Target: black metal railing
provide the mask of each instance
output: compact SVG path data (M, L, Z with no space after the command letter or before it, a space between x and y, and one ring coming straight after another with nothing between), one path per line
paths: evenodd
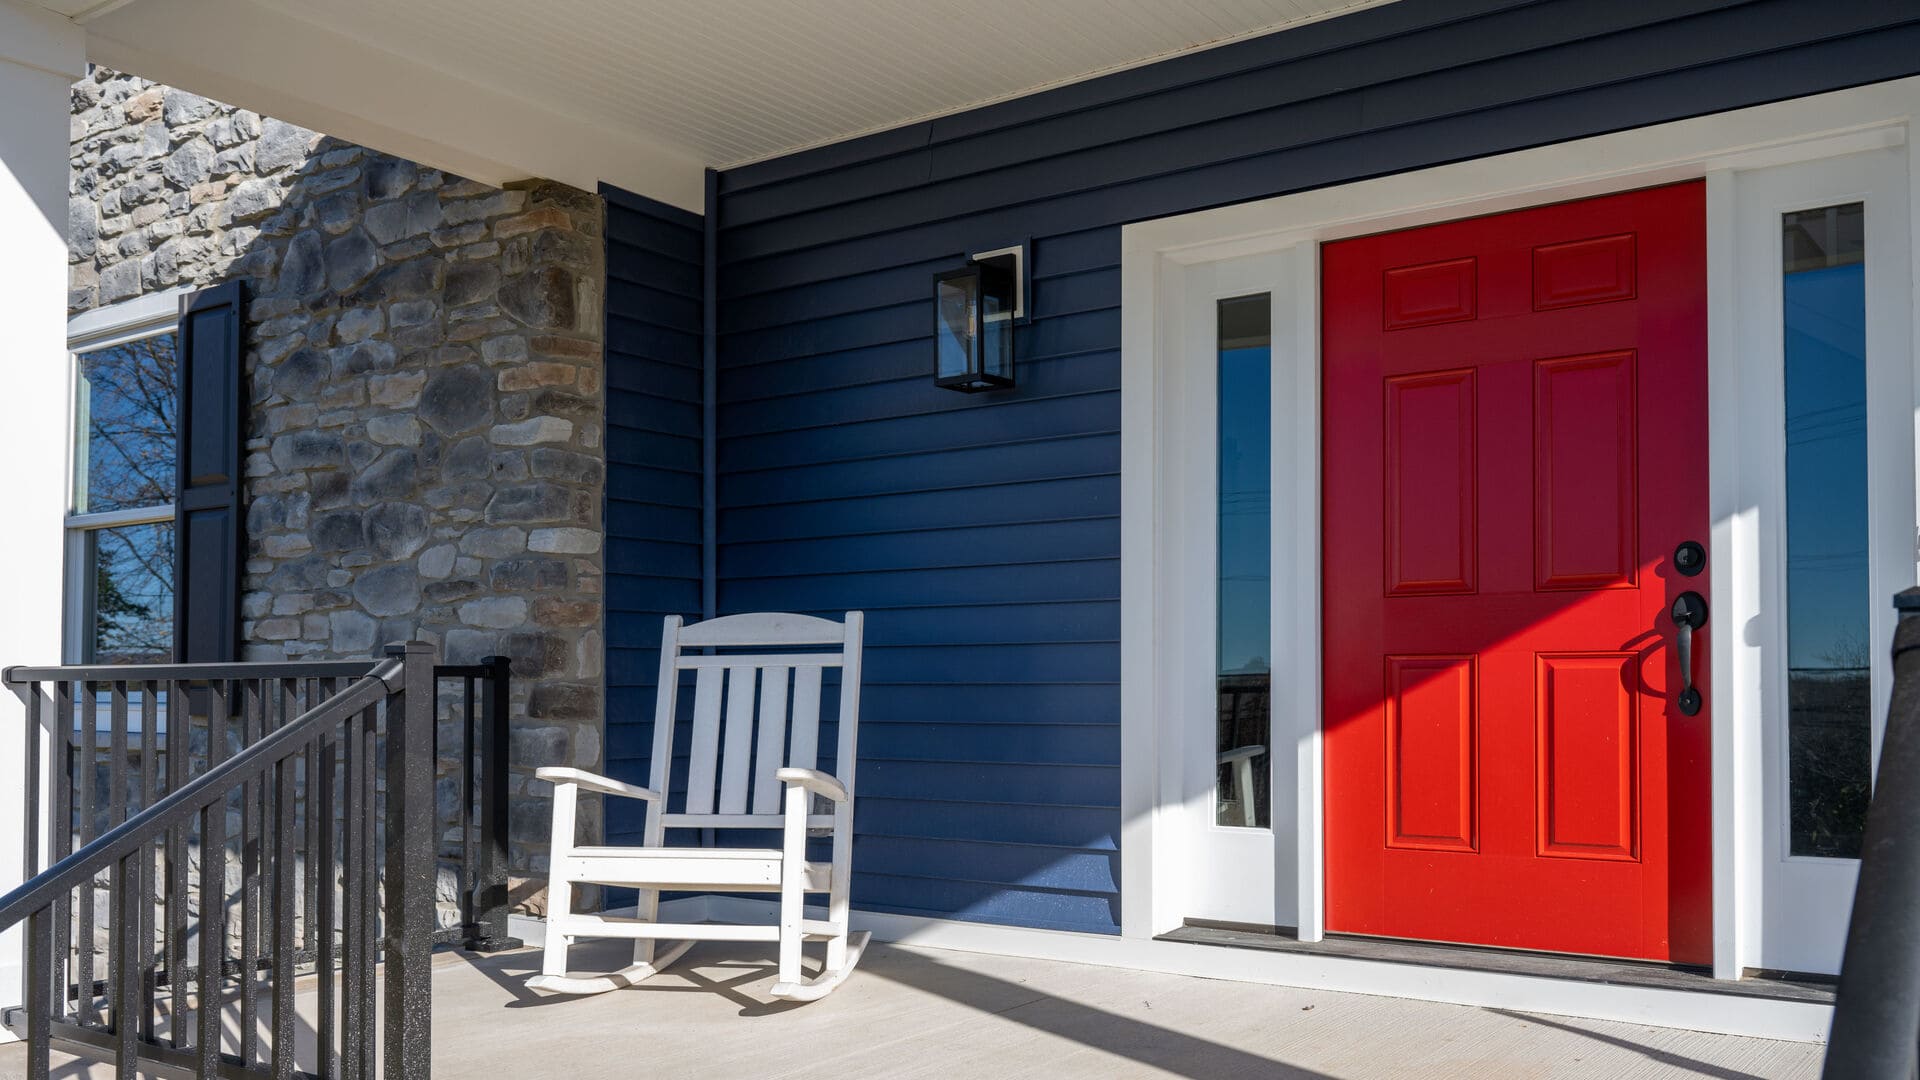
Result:
M1912 1080L1920 1066L1920 589L1907 589L1894 598L1899 615L1892 651L1893 682L1891 700L1862 847L1860 870L1849 927L1824 1072L1827 1080Z
M451 779L457 786L458 857L460 923L452 935L441 935L472 951L491 952L521 947L522 942L508 933L508 806L510 660L502 656L488 656L475 665L444 665L435 668L436 685L442 688L441 717L460 723L459 763ZM445 755L436 729L436 758ZM456 689L450 698L443 693L448 686Z
M436 675L431 645L391 646L378 662L9 668L4 681L26 701L26 883L0 899L0 929L26 922L26 999L19 1026L29 1042L29 1076L47 1077L53 1048L116 1063L118 1074L372 1078L377 1056L387 1077L429 1076L429 956L434 940ZM296 1059L303 1013L312 1018L312 1061ZM311 972L311 1000L296 1001L296 979Z

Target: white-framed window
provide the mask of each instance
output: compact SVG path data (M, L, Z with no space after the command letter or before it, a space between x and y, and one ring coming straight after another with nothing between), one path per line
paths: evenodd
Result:
M178 418L176 358L179 291L170 291L78 315L69 322L70 385L67 457L69 484L65 526L64 649L68 663L170 663L174 649L174 508Z

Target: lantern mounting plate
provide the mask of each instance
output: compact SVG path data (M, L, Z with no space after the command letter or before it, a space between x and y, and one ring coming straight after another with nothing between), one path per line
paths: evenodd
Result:
M1015 245L969 254L969 261L973 263L1010 263L1014 287L1014 305L1010 317L1017 322L1026 317L1025 298L1026 277L1024 263L1025 245Z

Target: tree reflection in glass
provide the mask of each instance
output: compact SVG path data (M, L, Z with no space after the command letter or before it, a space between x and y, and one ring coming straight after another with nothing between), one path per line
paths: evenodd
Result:
M86 573L91 595L86 661L93 663L170 663L173 643L173 586L174 529L171 521L91 530L86 533Z
M164 334L92 350L79 355L73 511L77 515L135 512L169 505L175 498L177 411L175 335ZM85 590L83 660L96 663L167 662L172 655L174 528L170 519L87 527L81 536L81 588Z
M96 513L168 504L175 498L175 453L177 434L175 335L165 334L83 353L79 357L79 431L84 432L75 453L75 513Z

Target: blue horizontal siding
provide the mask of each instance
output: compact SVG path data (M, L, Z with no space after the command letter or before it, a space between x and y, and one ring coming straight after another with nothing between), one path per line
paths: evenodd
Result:
M914 542L909 547L895 534L859 534L800 540L775 540L730 545L723 554L721 575L728 578L764 578L841 572L856 566L869 571L990 565L1021 561L1054 562L1100 558L1112 553L1118 538L1118 517L913 530Z
M922 876L895 874L882 863L873 869L856 870L851 892L853 904L860 909L970 921L1009 924L1038 928L1077 931L1118 925L1117 892L1054 891L1016 887L999 882L962 880L941 874Z
M613 774L637 782L646 781L661 621L668 613L697 618L701 594L701 441L702 221L697 215L606 187L607 343L607 503L605 511L606 705L605 767ZM610 842L638 842L643 806L631 800L605 799L606 835Z
M747 469L821 461L871 460L885 455L1048 438L1085 431L1117 431L1119 423L1119 392L1114 385L1083 394L1064 418L1057 398L1041 399L1029 394L968 409L879 418L871 421L769 432L766 436L735 435L721 444L720 470L723 476Z
M1109 933L1118 929L1120 225L1920 72L1920 7L1851 0L1456 0L1381 7L726 172L719 178L718 594L721 613L780 608L834 617L853 607L870 611L853 899L867 909ZM608 657L609 764L622 775L644 776L660 615L698 606L700 221L688 214L609 195ZM930 276L976 250L1024 241L1031 257L1030 321L1018 329L1019 387L976 397L935 390L929 377Z
M954 448L941 452L881 457L855 461L731 474L721 505L722 509L790 503L794 483L804 480L811 499L839 499L1024 482L1071 477L1097 476L1109 473L1118 452L1118 431L1061 437L1044 446L1028 443Z

